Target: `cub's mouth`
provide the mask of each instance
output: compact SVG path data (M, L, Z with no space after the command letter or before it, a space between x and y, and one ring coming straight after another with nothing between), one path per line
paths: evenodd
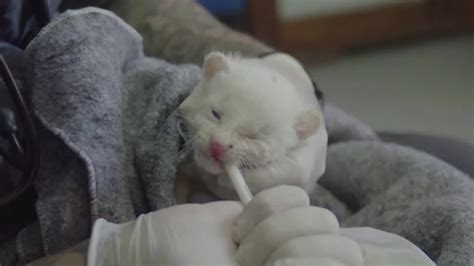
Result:
M202 168L208 172L212 174L220 174L224 172L224 167L223 162L217 161L214 159L206 152L202 150L198 149L195 150L194 158L197 165Z
M224 165L233 159L227 158L223 159L225 160L219 161L215 160L214 158L204 151L198 149L195 156L197 164L202 168L213 174L221 174L225 173L225 169ZM258 164L254 163L250 163L245 161L240 161L239 165L239 169L244 172L248 173L254 171L270 166L274 162L270 161Z

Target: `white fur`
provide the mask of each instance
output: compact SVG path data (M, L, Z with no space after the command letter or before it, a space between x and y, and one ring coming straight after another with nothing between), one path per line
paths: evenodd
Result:
M208 148L211 138L229 147L224 156L224 161L234 161L243 167L242 172L253 193L282 184L296 185L309 190L324 171L325 165L327 135L322 116L309 79L297 61L286 55L280 54L263 59L246 59L224 55L220 53L214 52L206 57L202 80L180 107L180 113L184 118L190 131L189 141L192 146L195 171L211 191L223 199L235 199L236 195L222 167L209 157ZM301 127L301 123L308 123L308 116L301 120L302 114L312 112L316 124ZM297 133L297 128L316 129L307 135ZM213 116L212 109L220 113L220 121Z

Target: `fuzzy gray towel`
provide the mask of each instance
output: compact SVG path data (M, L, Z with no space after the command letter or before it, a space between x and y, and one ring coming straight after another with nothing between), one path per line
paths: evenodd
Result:
M446 163L427 154L402 146L377 142L358 141L335 144L328 148L327 171L318 182L346 204L353 214L342 221L344 227L369 226L404 236L419 247L439 265L474 265L474 181L468 176Z
M176 65L143 56L140 36L116 16L100 9L88 8L63 14L45 28L27 48L25 85L33 88L33 97L42 147L41 167L35 186L38 192L37 212L38 222L24 229L17 237L16 249L22 260L29 261L45 254L50 254L72 245L89 236L92 222L99 217L115 222L125 222L142 213L172 205L176 166L180 160L181 138L177 135L175 109L188 94L201 75L199 67L190 65ZM441 265L468 265L472 260L474 222L473 197L474 185L472 180L452 167L430 156L411 149L380 142L368 127L336 107L327 104L324 113L331 141L337 143L328 147L327 172L321 179L321 185L311 196L313 203L327 207L335 212L345 225L369 226L400 234L419 246Z
M143 57L141 37L120 19L108 11L92 8L67 12L44 28L28 47L25 56L27 69L26 84L32 87L35 110L39 122L42 153L41 165L35 186L38 193L37 209L40 233L44 252L49 255L88 237L93 221L99 217L116 222L129 221L142 213L170 206L173 202L175 167L178 162L180 138L176 131L176 118L173 113L177 106L188 94L200 77L200 68L192 65L175 66L164 61ZM30 245L31 227L19 234L17 245L21 257L27 261L42 251L34 250L38 245Z
M24 64L27 68L25 83L35 91L33 97L41 141L41 167L35 186L38 193L37 210L39 222L24 229L17 237L17 250L21 258L25 261L58 251L88 237L92 222L99 217L105 217L111 221L122 222L135 218L137 214L172 205L174 170L179 140L171 113L199 78L199 68L195 66L174 66L165 62L143 57L141 37L135 31L109 12L96 9L85 10L67 13L48 25L28 47ZM146 193L153 200L147 200Z

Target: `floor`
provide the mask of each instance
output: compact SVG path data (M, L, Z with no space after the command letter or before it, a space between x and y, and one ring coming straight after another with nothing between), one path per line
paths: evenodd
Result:
M406 44L358 52L324 64L310 67L309 70L326 96L327 100L338 105L361 119L377 130L400 132L417 132L458 138L474 142L474 35L460 36Z

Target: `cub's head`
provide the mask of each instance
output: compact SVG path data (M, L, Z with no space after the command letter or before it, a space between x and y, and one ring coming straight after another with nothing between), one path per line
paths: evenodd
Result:
M249 170L263 166L272 162L285 155L287 151L314 134L320 125L319 112L313 109L309 109L303 104L301 97L289 81L277 73L261 65L257 59L244 59L227 56L218 52L213 52L206 57L203 69L203 77L190 96L179 106L179 113L183 117L189 131L188 144L192 145L194 160L203 169L213 174L219 174L224 171L222 165L229 161L237 161L241 168Z

